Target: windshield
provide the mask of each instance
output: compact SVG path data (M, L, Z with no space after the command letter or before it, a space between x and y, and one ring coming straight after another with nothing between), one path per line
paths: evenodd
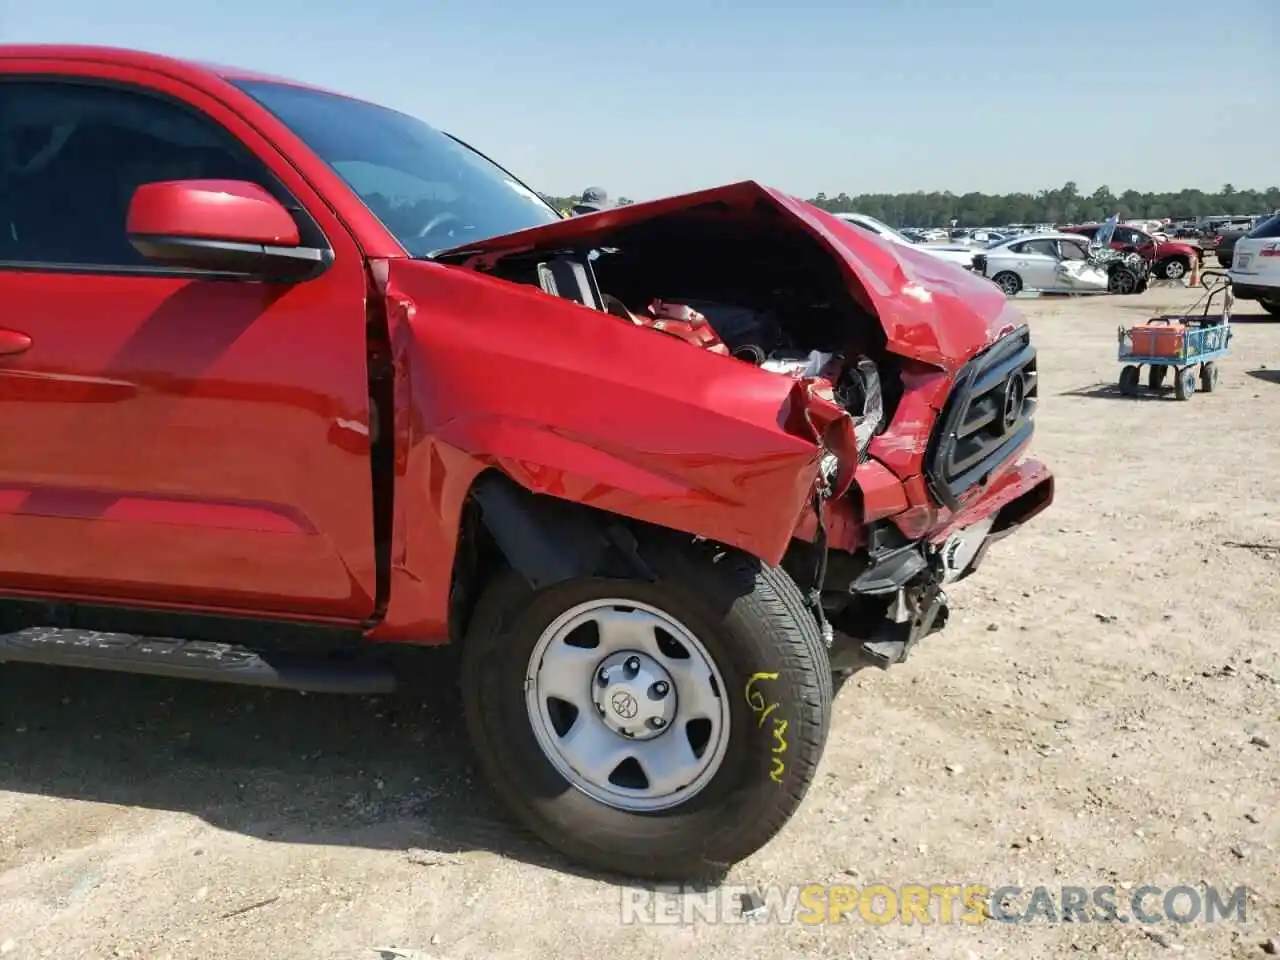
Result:
M534 192L498 166L447 135L406 114L341 96L275 82L236 80L236 84L276 116L340 175L413 257L540 225L558 221L561 217Z

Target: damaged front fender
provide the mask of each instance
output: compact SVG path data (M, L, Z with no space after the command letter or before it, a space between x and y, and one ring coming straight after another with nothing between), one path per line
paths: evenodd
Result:
M848 488L856 458L851 417L822 391L821 381L797 381L604 316L596 311L470 271L425 262L397 260L387 264L385 287L396 374L411 415L400 418L396 441L405 472L399 504L425 498L438 543L420 553L427 558L455 533L462 488L484 469L497 468L527 490L724 543L774 563L781 561L820 476L823 447L837 457L831 483ZM416 553L410 543L422 530L406 529L399 548L407 559Z

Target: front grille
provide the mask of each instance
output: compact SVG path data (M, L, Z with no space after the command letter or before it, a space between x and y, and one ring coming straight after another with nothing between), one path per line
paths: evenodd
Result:
M1008 459L1032 436L1038 396L1036 352L1027 327L1022 325L973 359L961 370L952 393L938 421L926 461L926 474L937 500L954 510L959 506L959 496L976 485L985 485L993 471Z

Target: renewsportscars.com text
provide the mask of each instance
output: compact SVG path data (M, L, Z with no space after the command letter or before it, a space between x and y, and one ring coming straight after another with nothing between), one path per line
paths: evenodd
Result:
M872 884L864 886L829 884L754 887L726 885L711 890L682 886L622 889L620 921L624 924L682 925L702 923L764 923L817 925L843 922L974 925L987 923L1026 924L1034 923L1123 924L1245 922L1247 888L1180 885L1166 887L1143 885L1130 888L1069 886L1059 887L937 883L897 885Z

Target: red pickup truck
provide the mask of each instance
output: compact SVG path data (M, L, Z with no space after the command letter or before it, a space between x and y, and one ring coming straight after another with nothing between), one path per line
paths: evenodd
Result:
M591 866L653 879L709 876L763 846L795 812L820 762L839 678L862 666L895 664L946 621L945 585L974 571L986 550L1052 502L1052 474L1025 454L1037 404L1036 353L1022 317L990 283L924 254L882 243L783 193L747 182L564 221L518 178L459 141L399 112L292 82L151 55L98 48L0 46L0 578L0 659L327 692L387 692L406 645L455 645L468 727L482 768L516 816L561 851Z

